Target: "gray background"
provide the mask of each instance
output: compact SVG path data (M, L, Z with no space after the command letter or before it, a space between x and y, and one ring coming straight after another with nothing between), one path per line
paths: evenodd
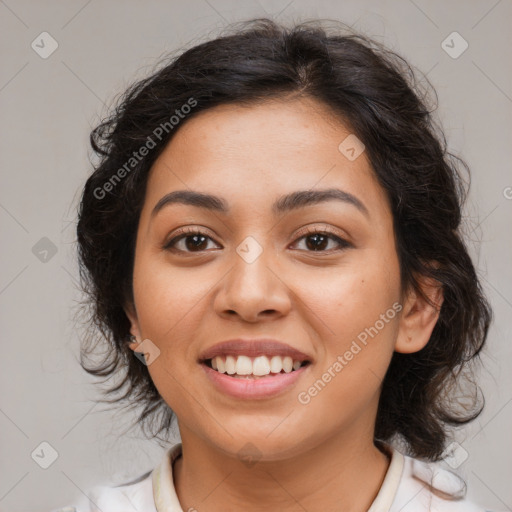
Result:
M495 312L495 320L483 358L481 381L488 404L482 416L457 437L469 458L457 468L468 480L470 497L495 510L512 510L511 463L512 386L511 355L512 276L510 227L512 210L511 135L512 94L510 61L512 5L510 1L332 1L278 0L270 1L200 0L167 2L77 0L65 2L0 0L1 69L0 74L1 135L0 140L1 177L0 218L2 249L0 292L2 355L0 362L0 511L45 511L64 504L92 485L109 481L120 483L152 468L162 457L162 448L136 434L122 436L130 418L125 413L108 411L108 406L94 404L97 388L77 364L79 341L74 314L78 305L75 235L76 206L81 187L90 171L88 135L114 97L135 79L147 73L165 52L192 45L214 35L229 22L270 15L281 21L321 17L343 20L401 53L428 76L439 95L439 113L452 151L463 155L472 170L472 187L466 210L470 249ZM30 45L45 30L59 43L56 51L44 60ZM441 44L455 30L470 44L459 58L451 58ZM46 440L59 455L47 469L42 469L30 454L51 452L39 445ZM53 243L57 252L41 252Z

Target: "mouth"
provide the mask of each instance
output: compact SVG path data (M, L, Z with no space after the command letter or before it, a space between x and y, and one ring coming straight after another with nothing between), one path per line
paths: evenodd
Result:
M274 339L266 338L262 339L232 339L218 343L208 348L199 355L198 362L215 390L239 400L270 399L291 391L305 375L314 361L311 356L290 345Z
M243 355L229 356L217 356L211 359L204 360L200 365L213 388L223 394L238 400L269 400L292 391L308 371L311 363L310 361L290 360L285 357L275 356L270 357L264 356L257 356L253 358ZM264 362L268 359L268 365Z
M294 359L289 356L272 355L274 356L261 355L254 357L233 354L223 356L219 355L209 359L205 359L199 362L212 370L220 374L224 374L236 379L255 379L274 378L281 374L288 374L293 373L311 364L311 361L302 359Z

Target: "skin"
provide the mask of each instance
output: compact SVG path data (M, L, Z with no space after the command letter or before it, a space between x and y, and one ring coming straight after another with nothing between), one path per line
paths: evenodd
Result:
M389 458L373 444L374 427L382 380L394 352L416 352L426 345L437 320L443 292L432 282L422 281L424 291L434 303L434 308L412 291L402 292L390 207L384 192L376 180L365 152L351 162L337 148L352 131L315 99L274 100L249 107L221 105L185 120L151 169L137 235L133 283L135 304L125 306L132 325L131 331L139 342L148 338L161 352L147 368L164 401L177 414L184 454L173 467L174 483L182 508L213 512L229 510L332 511L366 511L377 495L389 465ZM197 362L200 352L218 342L235 337L276 337L311 356L313 363L289 392L262 400L243 400L232 398L215 390ZM357 335L375 323L396 302L404 308L307 404L299 403L297 393L307 390L348 349ZM367 216L351 204L332 200L274 216L270 207L279 196L296 191L338 188L356 196L367 208ZM183 188L223 196L231 209L227 215L184 204L169 205L151 219L153 208L166 193ZM184 239L174 244L175 252L161 247L176 236L178 227L197 227L207 238L200 251ZM249 235L255 238L264 252L250 265L236 253L236 247ZM310 235L327 230L350 243L346 248L330 237L317 252ZM258 448L260 458L251 467L240 460L240 452L248 441ZM300 232L303 227L312 227L310 234Z

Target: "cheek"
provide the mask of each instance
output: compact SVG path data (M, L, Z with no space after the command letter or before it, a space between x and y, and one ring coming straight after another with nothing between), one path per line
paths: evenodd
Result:
M340 350L360 333L374 325L387 311L394 318L393 304L400 299L400 281L398 259L392 254L386 258L377 251L362 251L347 258L342 265L314 271L307 269L290 277L290 282L296 283L294 291L300 299L297 308L301 302L305 304L302 314L307 316L321 334L323 345L330 353ZM384 329L388 335L392 333L388 330Z
M304 389L304 400L311 403L310 413L317 408L320 415L330 414L330 404L337 403L347 408L346 413L358 414L375 398L390 362L398 329L398 316L400 292L399 265L396 256L392 251L387 257L382 251L370 250L360 252L352 258L347 258L346 263L323 274L317 272L314 276L305 272L301 279L301 297L307 305L303 313L315 327L320 342L316 344L318 363L313 369L310 388ZM336 422L337 410L331 419Z
M158 355L148 367L150 377L162 397L172 410L178 413L180 417L185 417L190 408L189 395L183 391L190 385L189 375L190 369L184 362L192 360L191 343L200 324L200 319L197 315L201 308L201 299L205 297L209 286L207 280L200 280L191 277L191 273L182 268L174 268L167 262L153 256L141 254L134 268L133 286L138 319L142 337L154 343Z
M134 292L139 320L144 332L144 336L162 341L173 335L175 331L183 330L183 323L189 317L193 317L196 309L201 309L201 302L207 295L214 277L206 266L200 271L196 268L174 267L164 258L143 255L137 263L134 269Z
M334 426L344 419L360 417L372 408L370 404L376 404L382 382L390 362L398 329L399 296L397 283L390 284L389 274L383 268L362 266L358 272L353 266L348 274L325 281L321 293L316 292L308 304L314 314L309 314L310 321L315 323L321 342L317 344L317 364L312 369L311 377L301 391L299 402L304 405L309 417L321 417L324 424Z

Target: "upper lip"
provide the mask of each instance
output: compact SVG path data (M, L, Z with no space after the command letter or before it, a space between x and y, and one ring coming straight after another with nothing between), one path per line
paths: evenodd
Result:
M220 342L206 349L200 354L199 359L202 362L214 358L215 356L238 355L245 355L251 357L256 357L262 355L273 356L290 357L295 361L311 361L311 358L306 354L294 348L287 344L274 339L266 338L258 339L233 339Z

